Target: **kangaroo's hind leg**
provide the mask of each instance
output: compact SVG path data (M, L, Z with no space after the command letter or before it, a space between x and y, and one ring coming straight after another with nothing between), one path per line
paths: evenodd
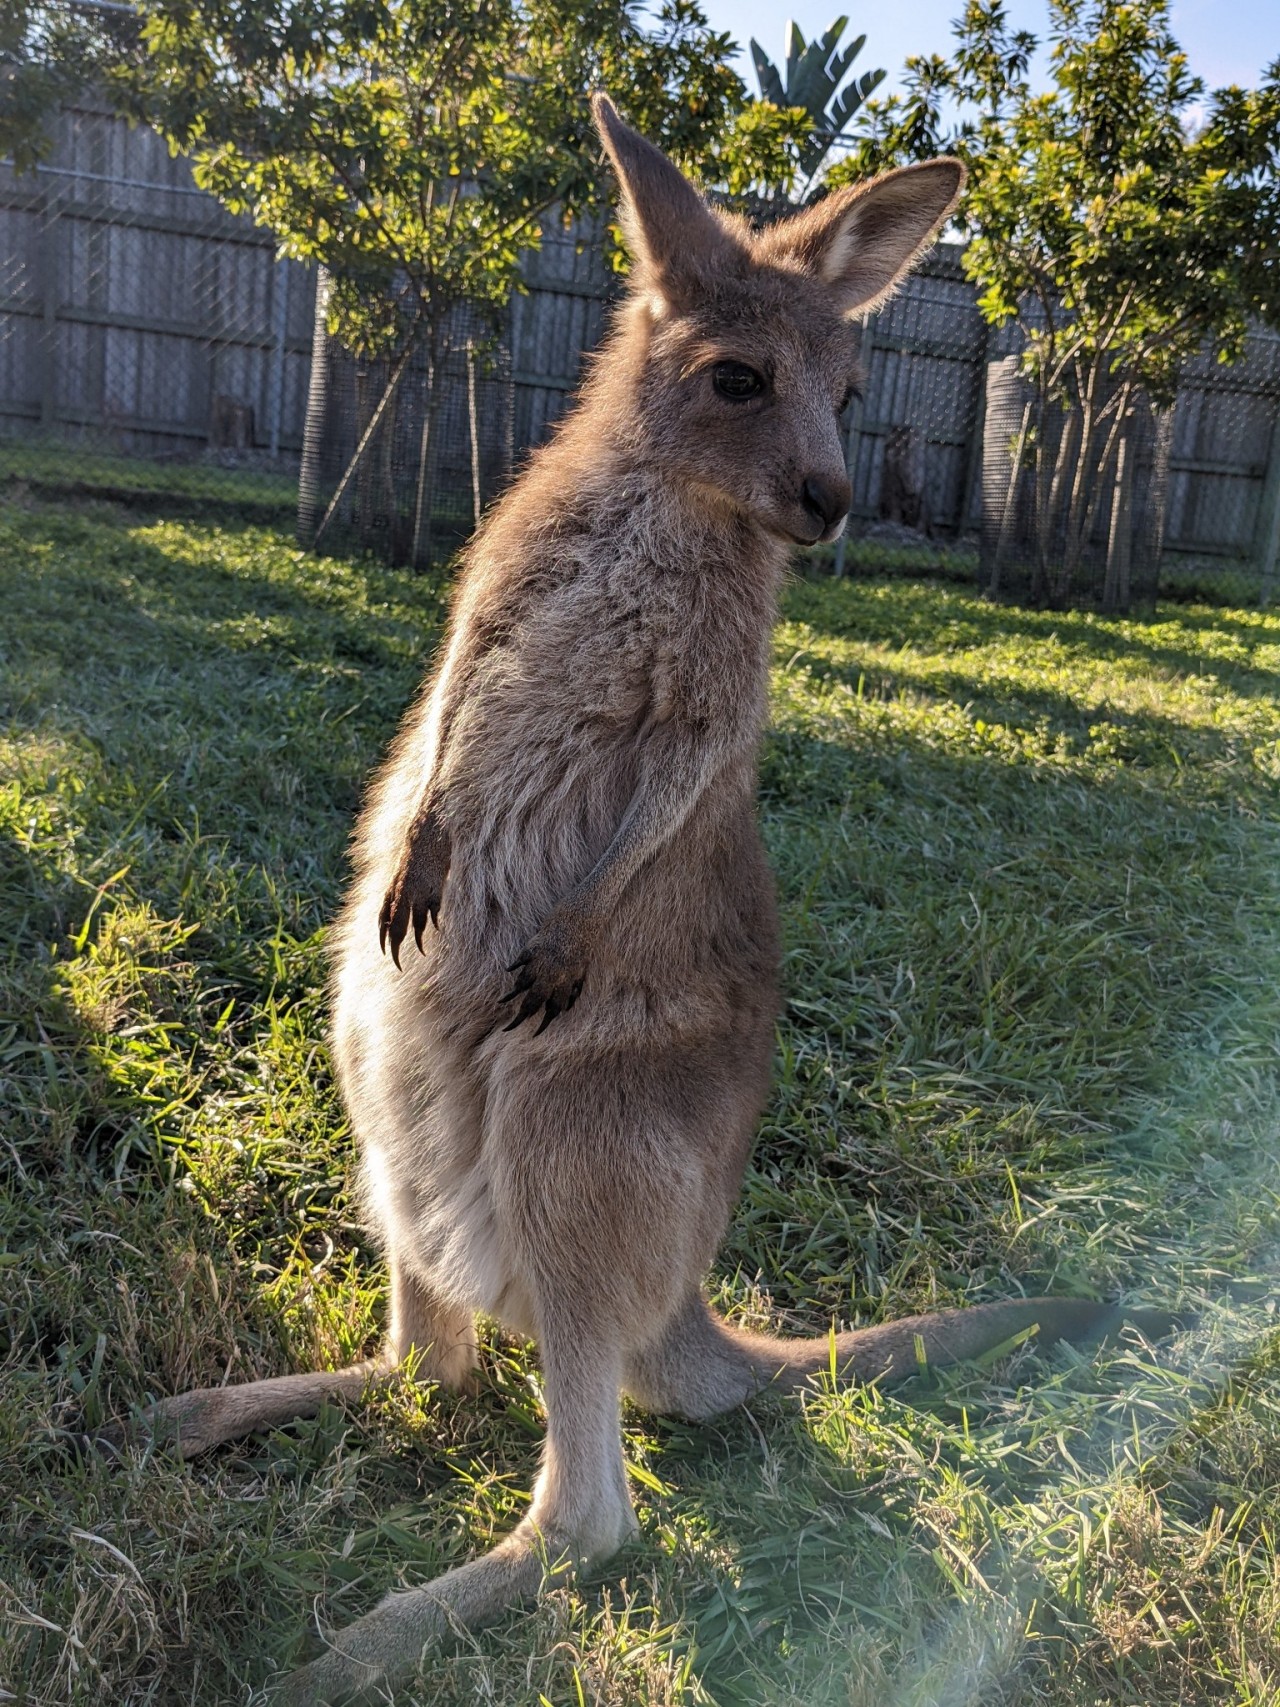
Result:
M478 1350L474 1313L441 1297L404 1262L391 1255L391 1300L387 1340L383 1356L388 1370L411 1360L411 1376L420 1383L436 1382L451 1389L467 1392L474 1390Z
M583 1562L607 1558L635 1528L621 1448L619 1405L620 1362L601 1324L559 1302L539 1312L547 1428L545 1454L527 1515L493 1550L419 1587L389 1594L372 1611L331 1638L323 1655L281 1683L272 1707L311 1707L341 1699L382 1679L399 1679L414 1669L426 1651L459 1627L475 1629L493 1621L509 1608L536 1595L544 1581Z
M620 1393L627 1350L649 1306L662 1316L669 1300L683 1291L685 1229L678 1207L665 1215L653 1214L653 1182L683 1165L681 1135L645 1092L645 1079L621 1061L582 1067L511 1051L490 1086L485 1129L492 1211L509 1263L500 1291L510 1325L538 1339L548 1421L545 1453L527 1515L495 1549L417 1588L392 1594L363 1618L332 1636L326 1653L283 1684L281 1702L291 1707L333 1700L367 1684L404 1676L451 1628L476 1628L537 1593L547 1572L608 1558L636 1528L620 1441Z

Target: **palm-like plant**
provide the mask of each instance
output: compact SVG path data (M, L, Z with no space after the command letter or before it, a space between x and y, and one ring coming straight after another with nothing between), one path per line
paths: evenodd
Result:
M784 42L786 56L785 77L753 38L750 45L762 97L781 108L802 108L811 116L812 128L806 145L801 149L800 164L807 192L833 143L845 132L852 117L887 75L883 68L853 78L842 91L841 86L851 66L867 40L862 34L842 49L839 42L849 22L847 15L836 18L821 36L807 43L795 20L787 21Z

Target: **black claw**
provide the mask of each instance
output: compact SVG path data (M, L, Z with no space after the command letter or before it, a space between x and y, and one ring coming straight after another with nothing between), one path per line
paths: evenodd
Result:
M535 980L531 973L525 972L517 981L513 988L501 999L504 1004L525 993L532 988Z
M535 1013L543 1004L542 998L538 996L536 992L526 994L524 1002L514 1018L502 1029L507 1032L514 1030Z
M379 924L379 934L380 950L385 956L389 926L389 920L385 913L380 915Z
M438 931L439 927L439 920L438 916L439 904L435 902L428 907L428 912L433 928Z
M400 942L399 935L393 934L391 944L391 952L392 958L397 970L401 970L401 965L399 956Z
M576 1002L581 994L585 980L580 978L574 985L564 1005L563 1011L568 1011Z
M562 1010L555 998L551 997L547 1002L543 1019L533 1034L535 1037L541 1035Z
M528 965L532 958L532 951L525 951L512 963L505 969L509 972L513 972L517 971L521 968Z

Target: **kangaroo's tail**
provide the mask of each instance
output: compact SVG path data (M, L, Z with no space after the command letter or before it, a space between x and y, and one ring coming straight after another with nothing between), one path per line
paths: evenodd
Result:
M790 1392L833 1367L837 1382L901 1381L928 1367L940 1367L982 1357L1025 1334L1034 1334L1040 1346L1063 1341L1087 1345L1113 1336L1128 1324L1152 1340L1163 1337L1179 1324L1179 1319L1162 1311L1066 1298L1017 1299L941 1310L834 1335L790 1338L746 1332L726 1324L700 1297L692 1298L654 1343L632 1358L627 1374L628 1393L647 1408L698 1419L718 1414L767 1387Z

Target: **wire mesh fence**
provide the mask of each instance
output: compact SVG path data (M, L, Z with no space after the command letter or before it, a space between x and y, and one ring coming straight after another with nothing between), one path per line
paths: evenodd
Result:
M602 226L550 219L503 325L495 329L462 312L445 328L433 366L422 348L370 363L341 350L324 334L313 272L277 258L270 235L226 214L154 134L86 101L60 114L48 163L22 177L0 161L0 477L131 498L163 486L189 502L296 521L303 543L372 550L400 563L444 556L465 536L572 399L586 354L602 337L617 287ZM1120 455L1081 470L1080 508L1048 517L1036 496L1035 458L1073 459L1070 415L1030 421L1012 333L985 325L957 246L942 243L864 329L865 390L845 423L853 502L848 539L816 568L946 570L998 596L1126 609L1161 593L1247 603L1275 596L1280 535L1280 335L1255 327L1238 362L1224 366L1207 356L1186 369L1175 406L1162 414L1135 400Z
M1214 596L1238 603L1271 602L1280 592L1280 333L1256 326L1247 336L1242 359L1228 367L1203 354L1184 371L1170 427L1169 485L1160 574L1161 591L1169 596Z
M58 116L50 156L35 172L20 174L0 162L0 470L30 479L51 478L134 495L145 486L145 465L194 464L208 471L207 494L277 511L288 503L306 409L314 284L306 268L277 259L270 235L231 217L193 183L188 163L171 157L161 138L88 101ZM233 483L216 478L227 467L251 471L254 478Z
M298 532L301 542L325 550L354 548L372 551L392 562L420 567L455 548L475 528L486 506L510 478L513 461L513 402L509 348L479 317L462 311L453 314L441 330L434 357L419 338L375 361L357 359L318 329L312 369L312 395L299 482Z

